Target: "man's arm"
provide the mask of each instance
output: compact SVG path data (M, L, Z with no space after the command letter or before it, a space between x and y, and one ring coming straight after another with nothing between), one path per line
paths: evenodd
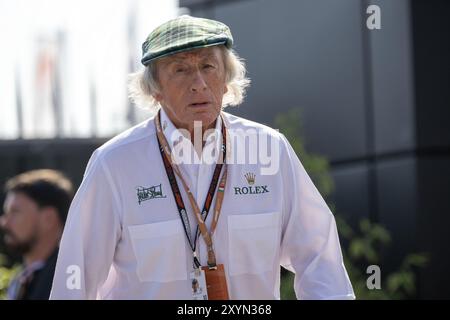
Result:
M330 210L308 175L288 141L283 136L282 143L282 170L283 178L286 182L283 218L283 229L281 255L281 265L295 274L294 288L298 299L355 299L353 290L344 265L335 220Z
M120 237L121 229L119 216L120 204L107 169L105 163L94 153L87 167L82 184L78 190L71 205L61 241L50 299L95 299L99 288L105 281L112 263L117 242Z

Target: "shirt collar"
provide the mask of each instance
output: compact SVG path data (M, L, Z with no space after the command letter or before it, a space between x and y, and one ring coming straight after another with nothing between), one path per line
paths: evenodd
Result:
M169 143L170 148L173 149L176 144L180 143L184 139L186 139L181 132L177 129L173 123L167 115L163 108L161 108L161 127L168 143Z
M170 119L167 114L161 106L161 127L168 143L172 150L180 143L189 143L190 147L193 147L189 137L183 135L182 131L178 130ZM209 134L205 142L205 148L212 143L215 143L214 149L220 150L220 146L221 142L219 137L221 137L222 121L221 116L218 116L216 122L215 129L213 133ZM214 154L218 154L217 150Z

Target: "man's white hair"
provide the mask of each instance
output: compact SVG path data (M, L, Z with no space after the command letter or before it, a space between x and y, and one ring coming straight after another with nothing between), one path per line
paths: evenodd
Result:
M250 79L246 77L246 70L244 61L237 54L234 50L227 49L224 45L220 45L224 63L226 77L225 79L228 91L224 95L222 103L222 109L229 105L233 106L238 105L243 101L246 90L250 83ZM129 97L137 106L148 108L152 111L156 111L160 108L160 104L154 97L159 88L157 79L156 66L155 62L152 62L143 70L129 75L129 81L128 85Z

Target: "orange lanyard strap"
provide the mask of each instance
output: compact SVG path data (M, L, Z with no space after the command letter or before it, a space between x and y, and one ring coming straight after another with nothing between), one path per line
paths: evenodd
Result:
M199 230L205 242L208 252L208 266L212 268L216 266L216 261L212 241L212 235L214 232L219 218L225 190L227 177L227 165L225 164L226 154L226 127L222 119L222 141L221 152L218 163L216 165L205 202L201 212L194 197L181 173L180 169L172 160L172 154L168 143L162 131L160 121L160 111L155 118L155 122L159 147L164 165L171 187L184 229L191 248L194 255L194 264L199 268L201 265L196 256L196 242ZM194 239L192 239L190 225L186 210L175 176L175 174L179 177L186 192L198 223ZM220 181L215 203L214 215L210 232L208 232L205 222L212 202L219 178L222 167L224 165L224 171Z

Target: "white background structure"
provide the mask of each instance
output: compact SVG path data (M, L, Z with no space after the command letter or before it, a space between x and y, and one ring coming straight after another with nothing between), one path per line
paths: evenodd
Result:
M148 33L162 22L179 14L178 0L113 0L0 0L0 139L33 138L110 136L126 128L140 120L143 116L142 111L133 111L128 102L126 86L127 74L140 68L141 45Z

